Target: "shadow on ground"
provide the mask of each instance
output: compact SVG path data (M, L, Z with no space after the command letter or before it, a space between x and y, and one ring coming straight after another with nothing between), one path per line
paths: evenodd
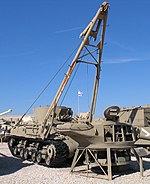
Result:
M139 176L140 174L140 168L137 162L138 161L132 161L130 165L122 166L117 166L112 168L112 173L113 179L117 178L124 175L127 175L139 172ZM104 174L100 168L96 166L97 167L93 167L91 170L96 174L99 174L104 175ZM150 169L150 165L149 161L147 161L143 160L143 165L144 171L148 170ZM103 167L104 170L107 174L107 167Z
M23 167L27 167L28 166L33 165L33 163L24 163L23 160L16 158L10 156L10 157L5 155L1 153L0 154L0 176L7 175L11 174L23 168Z
M123 175L127 175L132 174L138 172L139 172L139 176L140 174L140 167L137 162L138 161L134 161L130 162L132 163L129 168L130 169L125 170L121 170L121 168L118 173L117 173L116 169L113 173L115 175L114 178L116 178ZM147 161L143 160L143 170L144 168L143 172L150 169L150 165L149 161Z

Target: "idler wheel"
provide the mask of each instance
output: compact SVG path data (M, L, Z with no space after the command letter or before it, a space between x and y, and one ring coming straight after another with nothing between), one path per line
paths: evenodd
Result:
M13 147L15 141L12 137L9 141L9 146L12 147Z
M36 156L36 160L38 164L42 161L42 153L41 152L37 152Z
M31 154L31 158L33 162L36 162L36 152L34 150Z
M29 157L29 153L28 149L24 149L24 158L26 161Z
M47 151L45 157L45 162L47 166L51 166L50 165L54 157L55 153L55 146L51 144L51 146L50 144L47 148Z

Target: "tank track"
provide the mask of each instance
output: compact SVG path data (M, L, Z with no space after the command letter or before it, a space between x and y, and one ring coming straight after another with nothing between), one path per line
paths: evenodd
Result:
M62 166L69 156L69 149L66 143L62 140L49 140L51 139L45 140L37 140L20 138L11 136L8 143L8 146L13 156L18 157L25 160L31 160L35 162L37 162L36 155L37 157L37 153L40 153L41 155L41 159L40 163L38 160L39 165L41 163L43 163L50 167L58 167ZM46 157L48 157L48 153L47 155L48 149L49 147L53 149L53 153L50 159L50 161L48 164L46 161ZM28 159L24 158L24 150L28 150Z

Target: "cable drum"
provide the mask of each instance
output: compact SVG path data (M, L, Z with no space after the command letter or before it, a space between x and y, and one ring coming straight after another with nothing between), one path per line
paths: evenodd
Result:
M104 112L104 115L106 119L110 120L114 120L113 121L117 119L118 119L118 115L120 111L120 108L117 106L112 106L108 107Z

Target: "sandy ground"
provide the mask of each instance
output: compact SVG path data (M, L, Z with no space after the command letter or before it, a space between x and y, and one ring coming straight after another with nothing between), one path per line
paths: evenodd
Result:
M72 175L70 172L70 167L62 168L49 168L41 165L33 164L32 162L28 161L23 161L19 159L12 156L8 148L6 143L2 143L4 144L0 144L0 183L3 184L51 184L55 183L64 184L80 184L84 183L93 184L135 184L139 183L140 184L150 184L150 158L143 158L144 168L145 169L144 173L144 177L141 177L139 172L137 163L136 162L134 157L132 158L131 169L132 167L132 172L130 171L125 173L121 173L121 175L115 175L114 179L112 181L108 181L103 179L91 178L89 178L82 176L73 173Z

